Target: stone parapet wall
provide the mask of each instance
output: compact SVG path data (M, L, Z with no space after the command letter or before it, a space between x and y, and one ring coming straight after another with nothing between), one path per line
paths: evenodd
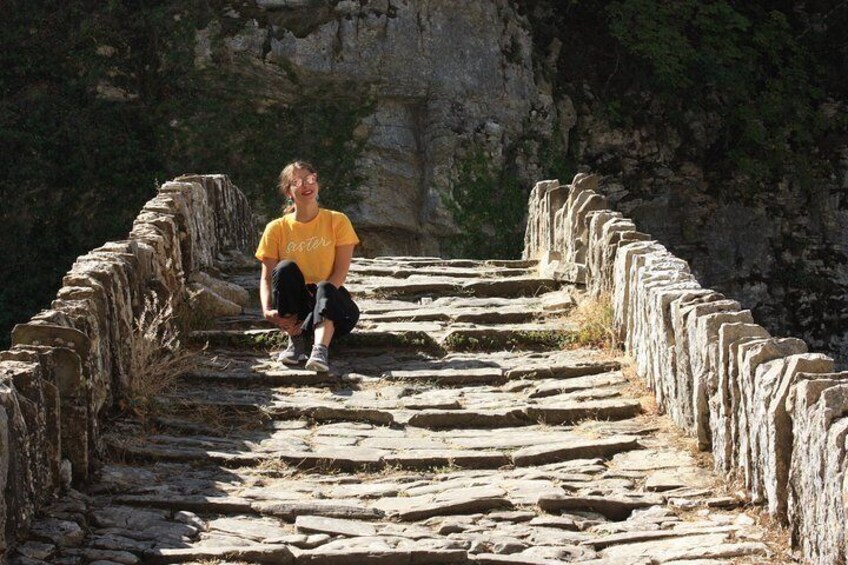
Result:
M687 263L671 254L662 244L639 232L633 222L608 209L605 198L597 192L598 177L580 174L566 187L553 180L538 183L531 193L524 253L525 259L539 259L543 273L584 285L594 297L608 296L613 309L614 327L638 371L654 392L660 410L698 440L700 448L713 453L716 469L743 486L751 502L762 504L776 520L790 527L793 543L810 563L831 564L848 562L845 539L848 486L845 470L848 433L848 373L834 373L834 361L823 354L810 353L802 339L773 337L738 302L700 285L691 274Z
M13 329L11 350L0 353L0 546L0 556L29 525L37 509L66 485L85 483L97 467L101 415L128 389L134 377L130 365L135 339L134 321L152 295L177 310L186 298L187 282L192 274L213 268L232 254L252 251L256 243L257 228L245 196L223 175L190 175L162 185L154 198L147 202L137 217L127 240L108 243L76 259L50 307Z

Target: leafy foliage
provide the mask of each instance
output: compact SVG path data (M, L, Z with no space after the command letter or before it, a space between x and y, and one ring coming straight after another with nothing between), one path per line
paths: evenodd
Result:
M610 33L649 70L640 82L667 101L686 99L688 107L715 112L724 118L723 128L711 149L723 174L732 171L748 176L753 183L775 180L786 173L796 171L808 155L795 158L798 148L809 148L823 128L815 109L824 95L814 81L815 63L797 38L784 12L762 6L737 7L725 0L665 2L653 0L618 0L608 5Z
M7 344L8 329L15 321L22 321L47 302L75 257L126 229L143 202L153 194L155 172L157 168L153 133L141 104L112 102L98 98L83 65L75 58L85 45L83 5L52 7L43 2L8 2L0 5L0 168L4 172L0 182L0 241L0 347Z
M163 180L187 172L225 172L269 214L278 212L281 200L276 190L277 175L286 162L299 157L313 161L320 169L326 205L342 208L351 202L358 182L353 165L360 148L353 140L352 130L369 107L365 98L345 84L334 92L317 83L299 99L272 99L245 88L251 84L248 66L217 58L208 70L195 68L195 33L209 24L214 2L191 0L145 2L73 0L57 3L10 1L0 3L0 197L4 202L0 218L0 349L8 345L8 329L51 301L73 259L105 241L125 237L138 210ZM282 69L290 84L298 79L287 69Z
M685 136L676 157L701 162L719 195L730 199L761 198L783 177L827 176L836 157L834 140L843 137L848 120L839 114L825 118L819 107L827 98L844 99L848 96L848 80L843 68L848 56L848 40L838 31L848 25L848 4L715 0L572 0L565 2L530 0L521 4L533 25L538 61L546 60L548 46L558 41L561 46L553 76L547 71L556 94L567 94L578 103L585 103L618 126L628 128L650 126L655 130L667 127ZM706 135L697 135L691 126L699 119Z
M496 168L483 148L473 146L456 166L456 173L451 183L451 189L447 204L462 234L446 243L454 256L473 258L514 258L519 256L523 245L523 221L526 210L526 195L515 176L505 168Z

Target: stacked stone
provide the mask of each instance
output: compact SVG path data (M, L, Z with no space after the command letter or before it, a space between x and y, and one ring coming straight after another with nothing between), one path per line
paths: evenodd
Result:
M793 539L812 563L840 563L846 561L844 494L848 494L848 482L844 487L848 425L848 373L833 373L835 363L825 355L809 353L803 340L771 337L738 302L699 285L684 262L648 236L638 233L631 221L606 208L606 200L596 192L598 179L580 174L567 189L569 194L561 208L528 220L528 230L545 231L540 225L551 217L565 218L563 226L553 226L568 238L562 258L553 273L567 279L585 283L592 296L608 295L612 304L615 329L627 352L633 357L639 375L644 378L655 393L659 408L697 439L701 448L713 452L716 470L741 481L751 501L765 504L772 515L792 528ZM524 257L545 260L547 249L526 249ZM537 190L532 198L547 199L545 190Z
M788 513L793 545L799 546L810 562L820 564L844 563L846 559L845 526L846 522L845 501L846 433L848 429L848 372L828 375L795 375L800 380L787 397L785 407L792 419L794 438L790 464Z
M128 240L111 242L78 258L66 276L52 306L13 330L11 350L0 353L0 493L0 555L30 523L35 512L62 486L87 481L96 465L98 446L98 418L127 388L133 378L130 367L134 341L134 320L152 293L176 307L186 296L186 276L211 267L229 251L249 250L254 244L254 224L246 198L225 176L189 176L163 185L137 216Z
M556 232L554 228L555 219L552 215L560 208L551 202L555 194L561 194L559 181L540 181L532 190L530 201L530 217L545 218L545 221L528 224L525 237L524 255L534 255L542 251L548 253L547 262L558 261L561 249L560 242L553 239Z
M717 487L717 477L691 456L688 445L653 413L644 414L638 394L616 358L598 350L557 346L574 338L579 330L561 318L576 303L571 290L535 273L536 261L481 261L383 257L353 261L346 284L362 310L356 331L333 344L330 372L316 373L299 366L283 366L264 346L281 336L262 317L255 298L259 283L258 269L233 269L220 276L251 290L254 300L242 315L222 317L190 337L200 346L195 367L155 398L155 407L143 420L130 415L115 422L104 442L108 453L97 482L44 509L25 540L10 555L10 565L150 563L438 564L446 563L531 565L766 562L778 565L791 562L783 549L772 544L742 501Z

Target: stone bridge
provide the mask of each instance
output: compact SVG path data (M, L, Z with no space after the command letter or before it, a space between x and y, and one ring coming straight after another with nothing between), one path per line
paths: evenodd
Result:
M137 217L128 240L106 244L76 260L50 308L13 330L13 348L0 356L0 551L12 564L231 563L427 564L434 563L590 564L717 563L846 563L844 491L848 390L828 357L811 353L800 339L772 337L734 300L699 286L686 264L614 211L595 190L596 177L580 175L568 186L546 180L532 191L523 261L472 261L417 257L356 259L348 283L364 310L359 329L333 346L333 372L325 375L283 367L268 354L280 346L279 334L265 325L257 309L258 268L250 258L258 231L245 198L223 175L194 176L165 183ZM627 353L587 347L583 319L595 303L595 313L611 312L611 332Z

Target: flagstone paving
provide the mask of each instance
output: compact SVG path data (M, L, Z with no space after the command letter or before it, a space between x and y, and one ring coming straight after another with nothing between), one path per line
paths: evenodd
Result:
M49 508L11 558L14 564L256 563L355 564L655 564L789 563L784 539L761 524L758 512L744 507L664 417L654 414L644 390L630 380L620 358L573 346L576 327L565 318L580 292L534 276L533 261L446 261L435 258L384 258L355 261L348 281L364 312L357 331L332 347L332 372L323 374L280 365L268 351L280 342L260 317L257 303L241 315L218 320L215 328L195 333L195 342L208 343L195 370L183 377L179 385L156 399L157 410L145 420L126 418L112 424L106 437L105 464L99 479L84 492L73 491ZM259 286L255 272L236 272L226 277L254 291Z

